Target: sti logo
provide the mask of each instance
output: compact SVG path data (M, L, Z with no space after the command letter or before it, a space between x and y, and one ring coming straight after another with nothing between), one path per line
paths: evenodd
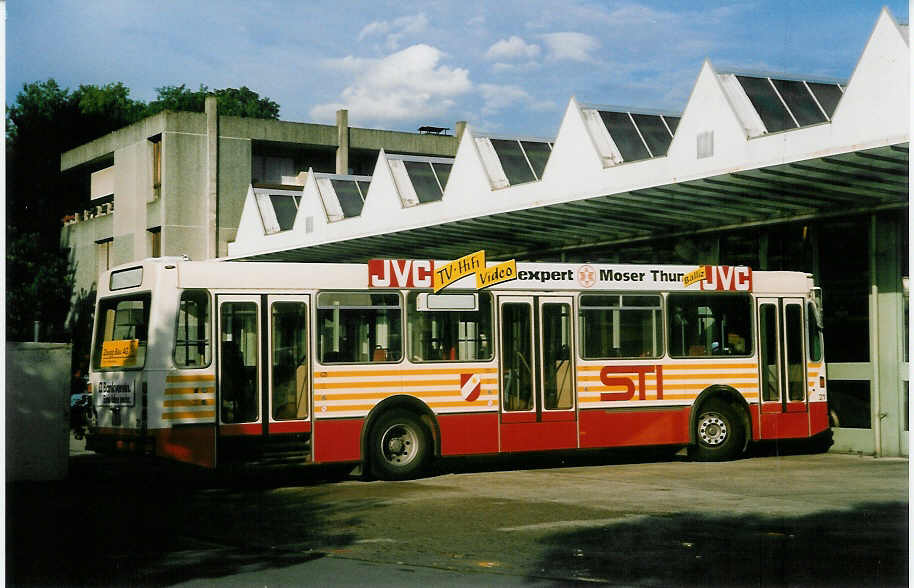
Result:
M373 259L368 261L369 287L376 288L432 288L433 284L434 264L433 260L403 260Z

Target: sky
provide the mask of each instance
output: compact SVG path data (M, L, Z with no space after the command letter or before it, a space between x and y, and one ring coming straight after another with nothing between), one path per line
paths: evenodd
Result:
M799 0L739 1L425 0L421 2L370 0L243 1L11 0L7 2L6 101L11 105L25 84L52 78L71 90L82 84L125 83L134 99L153 100L159 87L184 84L195 90L202 84L212 89L245 86L279 103L281 120L335 124L335 110L348 107L350 126L415 131L421 124L453 128L460 119L483 133L554 138L571 96L583 103L682 112L705 58L719 71L766 72L842 80L849 79L884 4L898 21L908 23L907 0Z

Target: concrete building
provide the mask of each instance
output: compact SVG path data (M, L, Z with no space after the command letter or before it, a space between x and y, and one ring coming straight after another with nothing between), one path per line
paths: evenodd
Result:
M249 186L235 241L228 245L228 258L245 260L360 261L379 257L452 259L483 248L491 260L712 264L747 265L760 270L799 270L813 273L823 290L830 404L836 418L836 449L890 456L908 454L908 338L910 54L908 29L883 10L849 80L826 80L800 76L717 71L709 61L703 64L683 113L590 105L571 98L555 140L483 136L467 126L453 159L379 155L372 177L310 174L301 188L282 193Z
M227 243L234 240L249 186L299 183L298 174L304 170L371 175L379 150L414 155L454 156L458 139L453 135L429 133L410 133L348 127L348 111L338 111L336 126L223 116L219 116L216 98L207 98L205 113L163 112L61 154L61 172L81 177L91 206L68 216L62 231L61 245L69 249L75 270L76 296L92 294L99 273L115 265L147 257L184 254L195 260L227 255Z

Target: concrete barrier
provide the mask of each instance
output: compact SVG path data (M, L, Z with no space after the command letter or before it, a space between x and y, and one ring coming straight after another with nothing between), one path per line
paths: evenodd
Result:
M71 345L63 343L17 343L7 342L6 347L6 481L60 480L68 476L69 422L68 416L71 370Z

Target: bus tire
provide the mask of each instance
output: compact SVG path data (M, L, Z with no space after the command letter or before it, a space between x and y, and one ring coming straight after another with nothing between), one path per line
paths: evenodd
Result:
M698 461L722 461L736 458L742 451L745 445L745 430L739 417L731 406L721 399L712 399L702 405L695 421L695 443L689 447L688 454L691 459Z
M374 477L385 480L402 480L418 476L425 468L430 457L429 440L430 436L426 428L415 414L409 411L398 409L384 413L376 420L371 429L369 445L369 468Z

